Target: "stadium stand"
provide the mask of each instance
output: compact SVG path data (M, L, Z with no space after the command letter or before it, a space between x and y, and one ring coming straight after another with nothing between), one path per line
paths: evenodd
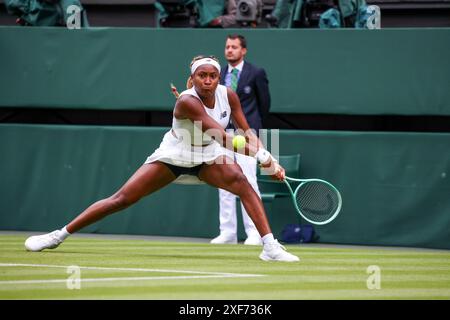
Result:
M382 14L382 27L450 27L450 0L368 0L367 3L380 6Z
M373 5L378 5L382 13L382 27L446 27L450 26L450 0L368 0L366 4ZM93 27L101 27L105 26L118 27L158 27L157 16L158 13L155 7L155 0L82 0L81 2L87 11L90 24ZM0 25L15 25L15 18L7 14L4 4L5 0L0 0ZM274 7L276 0L264 0L262 17L271 12ZM263 19L258 26L260 28L267 28L271 25ZM181 0L163 0L162 2L175 3Z

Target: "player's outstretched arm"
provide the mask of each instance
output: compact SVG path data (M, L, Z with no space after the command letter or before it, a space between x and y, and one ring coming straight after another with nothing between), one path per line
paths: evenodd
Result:
M231 115L234 123L238 130L243 132L247 141L244 152L243 152L238 149L237 152L255 157L263 168L276 179L280 180L284 180L285 171L278 163L276 159L265 149L263 144L256 134L251 130L243 112L239 98L235 92L228 88L228 97L232 113Z

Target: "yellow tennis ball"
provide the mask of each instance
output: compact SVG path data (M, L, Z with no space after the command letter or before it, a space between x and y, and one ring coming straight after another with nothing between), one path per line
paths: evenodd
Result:
M233 137L232 143L234 148L237 149L241 149L245 147L246 141L245 137L241 135L237 135Z

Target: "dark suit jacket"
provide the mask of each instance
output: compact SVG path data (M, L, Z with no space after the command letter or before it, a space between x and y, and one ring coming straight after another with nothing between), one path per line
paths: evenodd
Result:
M238 82L238 86L236 92L240 100L242 108L250 127L258 132L263 126L263 120L268 115L270 107L270 94L268 85L268 81L265 70L249 63L245 60ZM228 65L222 67L220 84L225 84L225 77L228 69Z

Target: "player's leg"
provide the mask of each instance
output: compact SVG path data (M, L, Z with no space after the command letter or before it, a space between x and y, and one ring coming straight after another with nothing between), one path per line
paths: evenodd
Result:
M239 196L248 214L251 218L259 232L261 236L271 233L270 227L266 216L262 202L250 184L239 166L231 160L228 160L203 166L199 173L199 178L212 186L223 189Z
M103 218L108 215L126 208L133 204L143 197L158 190L173 181L176 177L172 172L164 163L157 162L142 165L124 185L115 193L111 196L96 202L87 208L66 226L61 230L56 230L50 233L38 236L33 236L28 238L25 243L25 247L30 251L38 251L55 248L69 235Z
M220 161L220 162L208 165L204 165L199 172L199 178L209 184L213 186L227 190L235 194L240 197L248 214L254 223L263 241L263 250L259 257L263 260L268 261L281 261L290 262L299 261L299 258L287 252L284 247L279 244L274 238L269 225L262 202L258 195L250 184L237 163L231 163L228 161Z
M160 162L155 162L142 165L118 191L109 197L96 202L89 207L67 225L67 232L73 233L103 218L108 215L126 208L135 203L143 197L157 191L171 182L176 178L170 169L164 164Z

